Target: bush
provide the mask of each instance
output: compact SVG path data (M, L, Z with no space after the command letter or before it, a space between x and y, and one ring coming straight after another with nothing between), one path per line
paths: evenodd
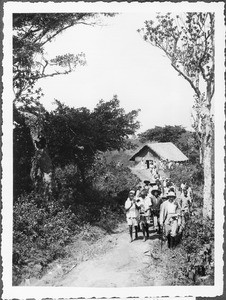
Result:
M118 195L126 191L127 192L138 184L140 180L137 176L133 174L129 168L122 165L118 165L113 161L108 162L104 154L99 154L96 158L92 168L89 173L89 177L91 181L94 188L100 191L105 193L107 195L113 195L116 199Z
M201 214L197 212L187 223L183 235L182 245L181 245L185 252L187 257L187 267L185 273L193 282L197 284L197 279L198 275L210 275L209 280L208 278L210 284L213 284L214 272L213 265L214 267L214 222L211 220L203 220Z
M53 200L49 201L43 201L43 195L32 193L18 199L14 206L13 218L14 216L13 231L13 284L18 284L21 278L28 275L28 277L37 276L37 270L38 268L38 273L50 262L55 259L64 255L64 246L71 241L71 236L80 231L79 230L78 221L72 212ZM33 266L39 266L36 268Z
M111 232L125 217L123 206L129 190L137 184L138 180L136 176L132 174L130 170L121 166L117 167L114 163L108 163L104 160L96 162L88 174L85 182L83 181L76 166L72 164L66 166L62 168L56 168L54 173L55 185L53 191L53 195L45 196L41 193L35 192L22 196L15 201L13 214L14 222L13 226L14 230L13 237L13 285L18 284L24 278L36 277L40 275L47 265L52 261L65 255L65 246L72 241L72 236L79 234L82 230L88 232L85 226L97 226L107 232ZM86 234L87 239L93 238L94 234Z
M123 210L119 208L114 210L111 206L111 205L101 208L100 215L101 216L99 221L97 224L97 225L105 230L109 233L112 233L115 228L118 224L124 220L124 212Z
M196 253L200 250L201 250L204 244L208 244L213 247L214 241L214 228L213 221L209 220L208 221L204 221L201 217L197 218L197 216L194 216L187 222L183 237L184 237L183 241L183 245L187 253Z
M173 182L179 187L181 183L182 180L191 184L199 186L203 184L204 180L202 167L198 164L181 164L183 165L176 166L171 170L170 171L170 177Z

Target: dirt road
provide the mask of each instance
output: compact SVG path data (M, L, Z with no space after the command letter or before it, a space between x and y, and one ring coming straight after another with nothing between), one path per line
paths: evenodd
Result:
M141 232L139 239L129 244L129 236L126 224L122 224L122 231L112 238L117 240L115 247L108 252L96 259L90 260L82 263L63 279L55 285L60 286L94 287L121 287L136 286L155 285L156 281L151 281L146 275L146 270L150 262L150 250L154 242L153 238L158 237L152 233L151 239L145 242L142 241ZM154 241L159 243L159 239Z
M105 247L105 243L109 243L109 238L102 239L104 240L99 243L108 250L94 258L88 259L80 263L72 270L65 275L61 274L55 277L54 281L51 285L55 286L76 287L119 287L142 286L165 285L165 271L163 267L159 266L160 273L156 264L156 260L159 264L162 260L160 250L160 241L157 235L150 229L150 239L145 242L142 239L142 233L139 233L139 238L131 243L129 243L129 238L128 229L126 224L121 224L116 234L112 234L110 242L113 246L109 248ZM44 285L45 280L43 279L38 281L35 285Z

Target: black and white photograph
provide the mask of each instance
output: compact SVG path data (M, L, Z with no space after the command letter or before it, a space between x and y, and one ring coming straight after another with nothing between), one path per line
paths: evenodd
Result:
M2 205L3 226L2 237L3 277L3 298L48 298L84 297L205 296L217 296L223 293L224 149L224 109L225 95L224 72L224 49L225 31L223 2L171 3L103 3L68 2L56 3L9 2L4 4L3 70Z

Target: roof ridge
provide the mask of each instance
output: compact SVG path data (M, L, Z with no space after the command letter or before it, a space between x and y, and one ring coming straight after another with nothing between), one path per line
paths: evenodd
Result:
M143 144L140 149L138 149L135 153L130 159L131 160L133 160L136 155L145 147L147 147L153 151L158 156L163 159L167 159L173 161L184 161L188 160L187 156L174 144L171 142L152 142L154 143L149 143ZM167 146L168 144L168 148L163 146Z

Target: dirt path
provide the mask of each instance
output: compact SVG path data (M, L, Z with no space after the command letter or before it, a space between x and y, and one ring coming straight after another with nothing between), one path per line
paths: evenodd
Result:
M104 243L109 243L109 239L104 238L101 245L107 249L105 253L98 254L97 257L89 259L79 264L66 275L58 274L52 283L54 286L77 287L117 287L140 286L164 285L164 271L161 267L161 272L158 274L156 267L153 263L153 258L154 248L160 249L160 242L158 237L154 232L150 230L150 239L145 242L142 241L142 233L139 233L139 239L129 244L129 236L127 226L126 224L121 224L119 232L115 234L111 235L111 243L114 247L106 248ZM35 283L36 287L42 285L45 281L44 278ZM154 276L150 276L151 266L154 267Z
M150 240L143 242L141 238L141 232L139 239L129 244L129 236L126 224L123 224L123 231L114 237L117 241L115 247L108 252L95 259L84 262L75 269L62 280L55 285L60 286L94 287L119 287L138 286L153 285L156 283L148 279L146 275L146 269L150 262L150 250L154 242L153 240ZM155 238L152 233L152 239Z

